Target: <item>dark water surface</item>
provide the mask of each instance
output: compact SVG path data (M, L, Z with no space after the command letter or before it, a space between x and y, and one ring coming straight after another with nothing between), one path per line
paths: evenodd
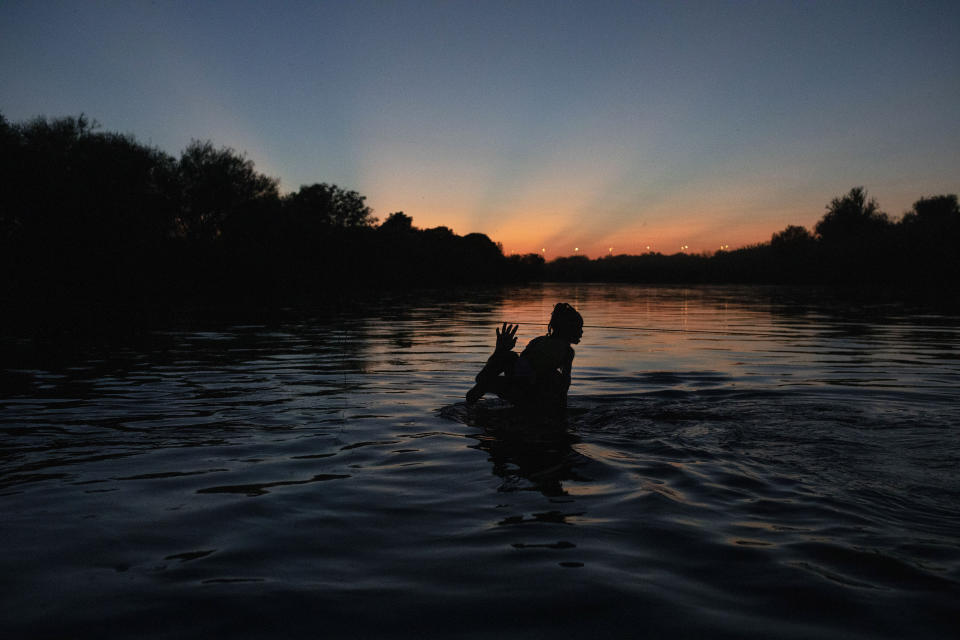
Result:
M817 301L774 289L551 285L353 304L338 313L279 312L268 319L189 319L160 325L134 339L88 341L65 353L7 335L5 389L0 401L0 630L7 637L489 637L657 637L856 638L947 637L955 633L960 577L960 317L891 305ZM570 408L564 421L544 430L492 398L468 409L461 399L492 347L495 322L522 321L521 345L542 331L554 301L577 305L588 325L576 356Z

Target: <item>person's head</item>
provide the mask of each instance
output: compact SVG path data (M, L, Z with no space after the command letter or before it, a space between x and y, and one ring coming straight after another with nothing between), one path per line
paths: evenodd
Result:
M570 305L566 303L557 303L553 309L547 331L547 336L555 336L564 339L574 344L579 343L582 336L583 320L581 315Z

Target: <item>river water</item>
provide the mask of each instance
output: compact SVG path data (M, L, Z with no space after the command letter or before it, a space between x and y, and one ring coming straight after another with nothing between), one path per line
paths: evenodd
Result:
M960 317L947 313L770 288L679 288L618 285L541 285L524 287L331 301L325 308L169 316L117 338L77 338L68 347L6 336L5 391L0 399L0 630L7 637L606 637L857 638L945 637L955 632L960 575ZM492 347L497 322L521 322L519 347L542 332L555 301L571 302L587 324L574 364L567 415L540 425L490 396L471 408L461 400Z

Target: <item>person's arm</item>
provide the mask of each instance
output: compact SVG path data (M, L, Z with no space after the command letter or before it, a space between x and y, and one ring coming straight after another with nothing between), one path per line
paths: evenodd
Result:
M563 386L561 396L561 402L563 407L566 407L568 391L571 383L572 365L575 353L572 347L568 351L567 356L562 366L561 371L563 378Z
M477 384L468 391L466 398L469 404L480 399L487 391L494 390L498 383L497 378L511 368L518 357L512 350L517 341L516 336L518 325L511 325L504 322L502 328L496 328L496 346L494 352L488 359L484 366L475 378Z

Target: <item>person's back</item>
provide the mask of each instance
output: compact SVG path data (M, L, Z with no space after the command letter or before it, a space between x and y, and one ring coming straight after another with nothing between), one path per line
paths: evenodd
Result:
M537 407L545 407L564 406L566 391L569 384L565 371L568 363L572 362L573 351L568 342L556 336L546 335L532 339L520 355L514 366L513 373L513 386L522 392L515 395L514 402Z
M572 349L569 342L555 335L547 335L537 337L531 340L520 356L529 360L538 376L545 375L551 371L560 370L571 357Z

